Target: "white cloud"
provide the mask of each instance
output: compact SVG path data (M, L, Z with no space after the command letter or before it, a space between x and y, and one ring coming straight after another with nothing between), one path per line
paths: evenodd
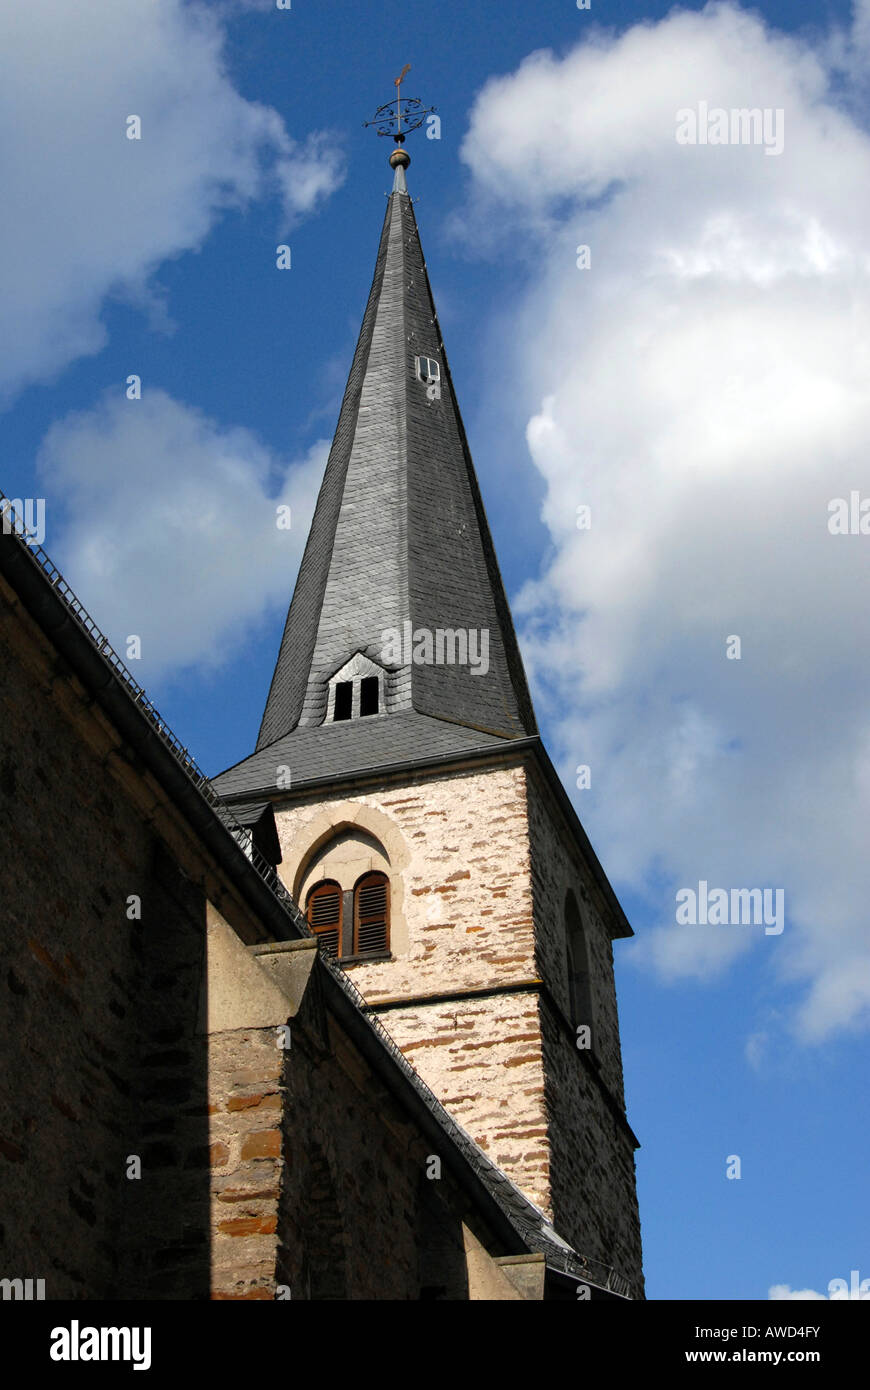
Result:
M870 1019L870 859L865 850L870 801L870 629L865 591L870 537L829 535L828 499L870 493L870 262L866 242L870 180L870 138L832 95L825 56L727 4L634 27L618 38L602 31L562 58L541 52L482 90L463 152L475 174L467 228L520 245L535 274L507 335L520 349L516 382L497 387L528 400L528 448L546 486L543 512L555 553L516 606L539 702L566 768L590 763L593 788L577 803L611 877L647 894L661 925L633 949L667 978L711 978L753 945L783 982L800 987L789 1023L808 1041ZM787 922L782 936L765 936L760 926L674 926L674 892L705 879L712 886L784 888ZM676 111L704 101L713 106L784 109L785 150L772 158L759 146L682 146L675 141ZM576 507L592 506L592 530L576 530ZM726 661L726 637L742 638L742 660ZM592 269L576 269L577 245L591 246Z
M0 397L8 397L27 382L46 378L81 355L99 352L107 337L99 314L107 294L147 297L148 277L160 262L201 245L221 211L271 192L283 203L278 235L309 210L340 180L341 157L333 142L316 133L300 143L291 138L275 110L242 99L227 77L222 54L221 12L175 0L89 0L88 5L71 5L64 0L41 0L38 4L0 8L0 109L4 131L3 200L6 213L0 227L0 293L4 306L4 331L0 348ZM126 138L129 115L141 117L142 139Z
M810 1289L794 1290L787 1284L780 1284L769 1287L768 1299L775 1301L828 1301L826 1295Z
M196 410L152 389L139 402L107 395L95 410L69 415L50 429L39 454L38 469L49 496L65 497L70 517L56 538L56 518L48 507L46 547L75 581L76 592L124 659L128 635L141 637L143 659L127 663L143 685L166 672L198 664L215 667L237 652L245 633L260 623L269 604L284 609L310 524L328 446L321 440L293 467L280 463L247 429L224 429ZM290 505L291 529L278 529L278 506Z
M296 148L291 144L276 168L276 173L283 196L285 210L289 220L310 213L336 186L340 179L341 158L335 147L333 137L325 132L315 132Z

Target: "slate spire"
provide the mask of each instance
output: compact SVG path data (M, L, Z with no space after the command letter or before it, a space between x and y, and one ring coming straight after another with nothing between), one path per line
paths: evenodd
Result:
M537 735L528 687L453 386L405 176L410 156L399 146L389 159L394 171L371 289L317 503L289 611L254 756L217 779L218 790L238 794L269 786L262 770L281 760L309 781L336 777L357 769L395 764L406 755L436 756ZM351 719L336 719L336 675L339 681L379 677L377 714L361 715L358 694Z

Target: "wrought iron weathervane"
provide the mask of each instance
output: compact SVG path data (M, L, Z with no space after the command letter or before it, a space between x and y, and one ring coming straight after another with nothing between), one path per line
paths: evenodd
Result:
M435 112L436 107L422 108L421 98L401 97L401 86L410 68L410 64L406 64L398 78L394 82L397 94L394 99L378 108L372 120L363 123L365 127L376 126L378 136L391 136L398 146L403 145L407 133L417 129L422 125L427 116Z

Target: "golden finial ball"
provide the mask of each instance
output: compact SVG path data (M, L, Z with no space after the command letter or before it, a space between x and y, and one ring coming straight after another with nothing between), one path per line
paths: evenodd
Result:
M391 154L389 158L390 167L395 169L400 166L407 169L411 161L410 157L406 151L402 148L396 148Z

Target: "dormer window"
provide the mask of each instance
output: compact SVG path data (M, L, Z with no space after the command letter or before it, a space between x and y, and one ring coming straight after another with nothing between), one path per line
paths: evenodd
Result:
M337 683L335 687L335 693L333 719L337 721L342 720L348 720L352 717L353 681L343 681Z
M373 715L379 713L380 683L378 676L371 676L360 679L360 707L359 712L361 717Z
M386 714L385 670L359 651L329 680L326 716L326 722L337 722Z
M417 358L417 369L418 379L428 385L440 382L440 366L437 360L429 357L421 356Z

